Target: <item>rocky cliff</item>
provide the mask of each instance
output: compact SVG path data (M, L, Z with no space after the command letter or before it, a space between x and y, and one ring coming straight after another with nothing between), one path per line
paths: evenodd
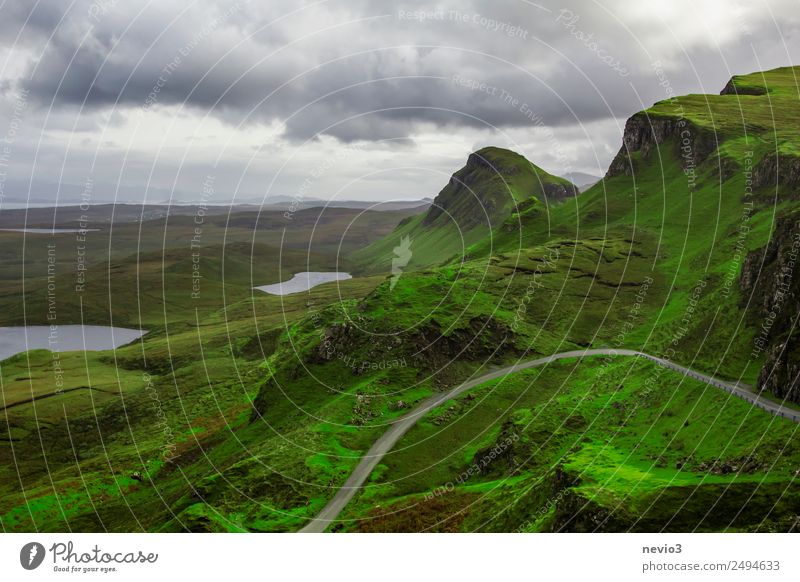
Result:
M800 157L775 152L765 155L756 165L753 170L753 186L757 188L760 187L780 185L786 186L792 189L800 188ZM799 193L793 192L794 196Z
M680 116L651 115L644 111L636 114L627 120L623 136L623 144L608 169L606 177L611 177L623 174L630 175L636 173L637 157L643 160L649 160L659 145L668 142L672 143L676 154L681 158L684 168L695 167L704 161L717 148L717 139L714 133L698 127Z
M635 174L638 164L644 164L662 144L671 143L675 154L680 158L685 170L699 166L717 151L718 146L727 140L760 137L765 143L777 145L772 152L758 160L754 172L754 187L779 184L797 187L800 183L800 157L796 156L796 118L791 115L797 105L797 88L793 69L777 69L768 73L737 76L731 78L718 96L709 95L689 96L661 101L629 118L625 127L622 146L609 167L606 177ZM714 166L720 168L723 182L733 174L731 152L720 151L720 160L713 156ZM769 75L770 87L766 86L765 75Z
M765 86L749 85L742 82L743 78L742 77L734 76L728 82L720 93L720 95L763 95L767 93L767 90Z
M765 247L749 254L743 264L740 283L744 303L750 303L750 319L756 330L753 352L754 359L766 354L765 362L759 376L757 385L760 390L767 390L777 397L800 403L800 331L798 327L800 312L800 265L798 261L800 250L800 212L777 220L773 237Z

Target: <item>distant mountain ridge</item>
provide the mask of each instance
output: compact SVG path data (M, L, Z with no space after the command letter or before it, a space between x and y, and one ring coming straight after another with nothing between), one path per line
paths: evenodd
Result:
M582 191L592 186L602 179L602 176L576 171L566 173L563 177L567 179L577 186Z

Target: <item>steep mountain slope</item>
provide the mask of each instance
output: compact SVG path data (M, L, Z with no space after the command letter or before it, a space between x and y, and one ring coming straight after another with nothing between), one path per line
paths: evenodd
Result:
M521 205L491 236L475 242L452 264L400 276L392 288L388 281L352 307L352 324L346 312L329 321L322 343L299 329L296 337L313 353L323 344L329 357L315 360L314 375L325 378L325 369L347 370L339 356L355 354L356 361L384 361L390 354L409 364L401 374L360 370L357 393L370 402L360 433L397 415L393 402L418 402L421 387L451 385L473 368L583 346L633 347L730 379L756 383L763 374L764 356L753 358L762 292L740 283L758 256L767 253L775 218L792 215L798 204L793 172L800 110L794 68L734 78L729 85L756 94L689 95L660 103L628 120L621 148L604 180L567 205ZM800 508L800 498L790 490L800 453L794 441L795 426L716 391L659 371L646 363L610 360L597 363L579 362L503 381L439 407L408 433L343 516L346 529L387 530L450 529L531 530L788 530ZM293 374L277 371L257 404L268 418ZM775 390L778 399L792 392ZM488 468L481 459L495 459Z
M483 224L490 227L497 225L498 219L504 219L516 210L517 206L526 202L533 205L534 199L540 203L562 201L577 194L577 189L569 181L551 175L514 152L494 147L487 147L470 155L466 165L453 175L449 183L434 200L434 205L421 221L424 226L442 225L451 220L468 230L473 225Z
M800 105L797 68L785 68L733 78L722 95L691 95L667 100L631 117L627 122L622 146L603 180L576 199L576 204L552 208L546 218L535 212L520 214L521 238L509 230L516 227L517 219L507 221L490 245L482 240L467 251L477 257L501 250L514 256L518 249L545 242L555 236L593 237L621 241L634 253L645 251L653 256L651 275L669 293L650 324L647 347L651 349L680 349L687 356L713 370L722 370L730 377L756 382L764 356L752 353L758 338L760 294L765 288L754 286L775 225L798 210L798 156L800 149ZM741 87L752 94L735 94L730 87ZM740 279L746 276L751 283L740 285Z
M394 248L404 243L410 250L409 267L434 264L463 254L468 246L480 240L491 239L493 230L521 208L544 208L576 196L579 189L567 180L551 175L515 152L497 147L486 147L470 155L465 166L453 174L448 183L435 198L432 205L425 214L404 220L390 236L354 254L354 261L361 263L368 272L387 271L396 252Z
M748 254L742 270L740 285L743 296L754 299L749 314L750 323L756 330L757 335L753 343L752 358L764 357L764 364L759 374L757 385L760 390L764 390L783 400L800 403L800 321L800 276L797 272L798 258L800 254L800 210L778 219L770 242L764 247Z

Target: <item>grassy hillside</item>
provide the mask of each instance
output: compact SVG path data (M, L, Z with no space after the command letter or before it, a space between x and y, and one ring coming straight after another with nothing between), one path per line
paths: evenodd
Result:
M252 290L252 286L288 279L295 272L349 267L334 254L341 241L345 250L387 233L406 213L369 213L361 225L346 231L357 211L336 208L327 219L309 211L296 212L294 223L266 224L270 216L258 221L255 212L203 219L198 246L191 246L197 225L191 217L107 225L79 240L74 232L55 236L0 233L4 241L0 319L4 325L28 324L110 323L148 329L145 338L115 351L61 353L58 357L39 349L0 362L0 468L0 525L4 531L156 531L176 517L171 505L192 492L194 484L214 473L214 468L248 456L239 446L248 438L231 436L249 428L252 403L262 379L264 358L272 354L283 329L316 308L368 294L382 279L364 278L319 286L308 293L279 297ZM77 250L86 253L82 291L77 292ZM273 447L260 431L251 431L251 446ZM55 276L48 282L48 244L55 248ZM219 446L219 458L208 457L204 451ZM53 297L56 320L46 319Z
M751 356L756 330L752 320L751 298L741 290L746 258L768 244L776 215L792 215L798 202L790 174L774 171L774 151L764 146L772 138L783 164L799 138L791 132L800 104L789 82L795 71L781 70L734 79L734 86L774 79L776 87L760 95L687 96L659 104L629 120L621 151L603 182L564 205L519 207L494 233L464 250L467 259L417 272L404 272L393 289L383 284L358 305L359 316L370 322L363 331L337 335L336 351L369 353L377 360L384 349L412 355L422 378L453 386L466 370L582 346L635 347L729 379L755 383L764 359ZM605 530L790 529L800 506L791 492L798 456L793 425L705 387L637 362L594 365L582 361L562 384L537 380L528 388L511 378L509 393L466 396L430 414L373 475L374 484L347 511L344 529L392 530L445 529ZM486 452L503 443L522 417L517 437L551 445L528 460L532 444L499 468L472 478L467 485L452 482ZM384 346L369 338L370 329L397 335L398 346ZM553 426L566 434L552 443ZM485 406L481 423L471 412ZM442 487L453 495L430 497ZM613 420L628 411L632 419ZM558 403L574 401L568 410Z
M340 529L358 531L698 531L788 529L799 502L797 490L791 487L797 451L792 448L796 424L756 412L745 403L695 381L671 374L641 360L615 360L605 366L599 379L591 358L524 372L488 384L429 413L399 444L344 516Z
M392 234L353 254L353 259L366 273L388 272L404 243L410 252L409 262L402 266L416 267L437 264L466 254L466 249L478 241L492 240L495 231L508 217L522 209L545 209L577 195L577 188L567 180L551 175L515 152L495 147L486 147L470 155L465 166L455 173L434 200L433 204L426 213L405 219Z
M284 297L244 296L252 273L276 280L284 276L274 244L258 248L271 270L226 243L202 265L215 300L198 312L169 301L150 303L152 330L142 341L113 352L64 355L67 392L52 396L53 359L46 351L20 355L0 364L7 427L1 437L0 523L5 530L295 531L320 511L387 425L427 397L484 370L580 347L634 348L731 380L755 383L766 359L753 356L764 287L745 283L759 276L760 256L769 246L776 218L794 217L799 203L792 170L800 138L794 131L800 104L793 68L734 78L722 95L687 96L660 103L628 120L621 150L603 181L576 197L560 197L570 184L545 174L515 153L492 148L475 153L437 198L439 209L405 219L387 236L345 256L356 269L379 273ZM642 360L608 357L561 362L482 385L424 416L384 460L332 529L351 531L739 531L792 531L798 517L796 424L775 417L723 392ZM171 250L162 269L155 254L113 261L112 299L146 275L170 289L185 289L185 255ZM331 255L284 248L282 257L324 268ZM412 256L389 277L393 260L407 235ZM98 279L91 288L110 294Z

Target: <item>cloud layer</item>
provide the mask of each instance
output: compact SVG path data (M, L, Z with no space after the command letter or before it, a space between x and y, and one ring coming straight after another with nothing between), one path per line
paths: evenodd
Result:
M513 147L553 172L584 171L600 174L618 145L623 118L668 95L654 72L654 63L661 63L673 92L718 92L730 75L800 62L800 26L796 1L642 3L634 0L580 1L568 6L518 0L435 3L344 0L303 3L238 1L150 2L105 0L31 4L20 0L0 8L0 84L5 102L1 130L12 122L13 103L25 99L24 127L14 136L11 184L3 194L56 196L59 182L82 183L89 174L127 191L148 187L192 193L199 168L218 174L226 192L239 195L292 194L312 170L351 142L372 144L364 153L337 161L336 171L317 181L315 195L329 196L344 186L350 198L433 196L441 183L429 170L452 170L472 147L485 143ZM387 171L378 191L367 175L376 168Z

